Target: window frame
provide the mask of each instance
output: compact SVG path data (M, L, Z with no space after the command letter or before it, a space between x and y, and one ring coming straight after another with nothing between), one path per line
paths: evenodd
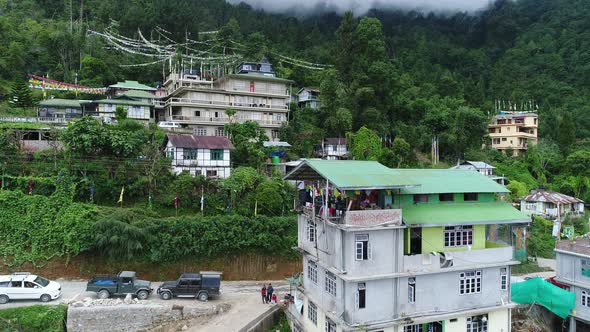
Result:
M183 148L183 160L198 160L199 149L189 148Z
M445 226L443 230L443 243L445 248L465 247L473 245L473 241L474 225L458 225L456 226Z
M439 202L452 202L456 199L454 199L454 194L452 193L440 193L438 194L439 198Z
M466 332L488 332L488 320L487 314L482 315L469 317L466 320ZM487 319L483 320L484 316Z
M423 324L416 324L412 325L408 325L404 326L404 332L423 332Z
M312 281L313 283L317 285L318 283L318 278L317 263L311 260L308 260L307 273L308 271L308 279Z
M335 297L337 297L337 278L334 274L329 271L326 271L325 274L325 288L324 288L327 293Z
M367 283L363 282L361 283L357 283L356 304L357 309L365 309L366 307L366 284Z
M337 331L337 327L336 323L332 321L332 320L327 317L326 316L325 323L325 332L335 332Z
M355 234L355 260L358 261L370 260L369 249L369 234Z
M581 301L581 305L585 307L590 307L590 292L583 290L582 289L580 299Z
M409 277L408 280L408 303L413 304L416 302L416 282L415 277Z
M459 273L459 294L462 295L482 294L482 270L473 270L471 271L467 271Z
M310 220L307 221L306 234L306 238L309 242L313 242L315 243L317 239L317 224L314 222Z
M463 193L463 200L466 201L470 201L470 202L474 201L478 201L479 199L479 194L475 192L470 192L468 193ZM474 196L471 196L472 194ZM470 199L467 198L469 197ZM470 196L468 196L469 194Z
M210 160L213 161L223 161L224 159L224 150L222 149L210 149Z
M308 306L308 313L307 317L313 324L317 326L317 307L313 302L309 301Z
M429 195L427 194L414 194L413 197L413 203L415 204L424 203L428 203L429 199Z
M505 266L504 268L500 268L500 289L503 291L507 291L508 289L508 270Z

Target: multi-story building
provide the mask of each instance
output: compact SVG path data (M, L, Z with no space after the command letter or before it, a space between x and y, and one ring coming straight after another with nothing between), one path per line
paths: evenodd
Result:
M496 182L502 185L508 184L508 179L502 176L498 176L494 174L495 167L485 162L481 161L463 161L465 162L459 163L455 166L451 167L451 169L468 170L472 170L477 171L482 174L490 178Z
M488 125L488 132L491 139L491 148L504 152L510 149L515 157L523 151L527 151L529 145L537 143L538 115L534 113L502 112L492 118L492 123Z
M325 138L322 143L315 146L315 155L323 159L332 160L347 159L348 157L347 138Z
M271 141L279 141L279 128L287 122L291 85L292 81L276 77L271 65L264 58L261 63L242 63L236 70L236 74L230 74L216 79L203 77L196 73L171 74L164 84L167 94L163 110L157 119L161 121L169 121L178 123L193 130L194 134L202 136L225 136L224 125L231 122L243 122L249 120L258 122ZM225 113L229 108L237 112L231 118Z
M574 293L576 298L575 307L570 314L569 327L569 332L582 331L590 331L590 240L587 238L578 238L573 240L561 240L556 242L556 260L557 268L555 280L562 284L567 285L570 292Z
M284 178L304 182L299 196L304 205L298 220L298 247L303 257L303 280L292 295L293 303L287 312L294 331L355 331L440 332L445 331L492 332L510 331L510 311L512 307L509 282L512 265L520 263L514 259L513 243L523 247L525 226L530 219L506 202L497 201L497 194L508 192L505 188L477 172L456 170L412 170L390 169L376 162L305 160Z

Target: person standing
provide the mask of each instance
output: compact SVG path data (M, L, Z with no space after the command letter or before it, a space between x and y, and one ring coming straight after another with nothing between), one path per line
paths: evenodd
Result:
M274 304L277 304L277 295L273 293L272 298L273 299L271 299Z
M266 304L267 302L267 290L266 285L263 284L263 286L261 290L261 292L263 304Z
M271 301L274 290L271 283L269 283L267 289L267 302L270 303L271 303Z

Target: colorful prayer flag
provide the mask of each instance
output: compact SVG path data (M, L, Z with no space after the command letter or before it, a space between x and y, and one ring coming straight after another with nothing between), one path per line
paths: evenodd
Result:
M174 205L175 209L178 209L178 193L175 193L174 201Z
M29 195L32 195L33 187L33 183L32 179L29 179Z

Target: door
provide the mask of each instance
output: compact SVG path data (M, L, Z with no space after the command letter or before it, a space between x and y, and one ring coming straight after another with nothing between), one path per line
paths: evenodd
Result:
M120 282L119 291L118 293L123 294L131 293L135 293L134 286L134 282L133 278L129 277L122 277L124 278L120 278Z
M23 294L23 298L30 299L39 299L42 294L41 295L42 290L41 287L29 281L24 281L23 284L22 292Z
M188 293L189 291L190 295L196 296L201 288L201 280L199 279L191 279L189 282L188 289Z
M9 290L8 288L7 291L7 295L12 299L24 299L27 297L26 296L23 289L23 285L22 281L11 281Z
M421 254L422 252L422 232L421 228L411 228L410 231L410 254L413 255Z
M190 281L189 279L180 279L178 283L176 292L177 296L187 296L191 295L189 287Z

